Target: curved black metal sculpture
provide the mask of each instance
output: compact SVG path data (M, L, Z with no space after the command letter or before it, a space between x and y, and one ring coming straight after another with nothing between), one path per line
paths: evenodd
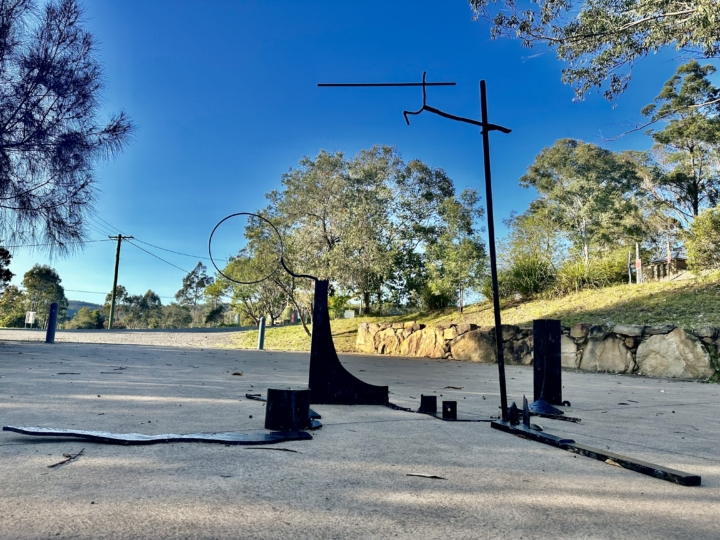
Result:
M290 275L297 278L305 278L314 280L314 294L310 359L309 379L308 386L310 390L311 404L376 405L388 405L388 400L389 387L372 385L359 379L347 371L340 362L332 338L328 306L329 281L307 274L297 274L290 270L284 260L284 250L281 237L275 226L268 219L256 214L241 212L224 217L214 228L210 236L208 248L211 262L218 272L229 280L240 284L258 283L238 281L222 273L213 259L211 245L213 236L220 225L232 217L240 215L247 215L266 222L278 236L280 249L279 265ZM270 278L271 274L264 279Z

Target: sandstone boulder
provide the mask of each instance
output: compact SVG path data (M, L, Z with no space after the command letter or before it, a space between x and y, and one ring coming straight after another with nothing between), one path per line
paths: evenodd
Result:
M519 331L519 327L514 325L507 325L503 324L501 328L502 338L503 342L510 340L516 336Z
M695 332L698 337L703 338L710 338L711 340L717 336L717 329L711 326L703 326Z
M505 343L504 348L504 357L506 362L513 364L531 365L533 360L532 351L533 338L531 336L526 338L511 340Z
M698 338L680 328L677 328L668 334L651 336L640 344L636 356L639 369L642 374L659 377L704 378L711 377L715 373L710 362L710 356Z
M618 335L629 337L638 337L642 336L645 327L641 325L622 324L618 324L613 327L613 332Z
M407 356L411 356L437 358L443 358L443 352L444 340L441 331L431 328L424 328L424 329L414 332L406 339L402 341L399 351L400 355Z
M577 346L574 340L566 335L561 335L561 366L567 368L574 369L578 369L577 354Z
M477 325L470 323L463 323L461 324L460 324L456 327L458 335L461 335L471 331L477 329Z
M667 334L673 331L676 327L672 324L668 324L664 325L656 325L646 328L645 333L647 335L662 335Z
M586 338L590 329L592 325L584 323L578 323L571 327L569 334L571 338L578 339L582 339Z
M400 348L400 341L393 328L388 328L378 332L374 337L376 351L381 354L387 354L392 355L398 353Z
M488 363L493 363L497 361L494 342L487 333L477 329L463 334L456 338L450 343L452 357L457 360L465 360Z
M622 340L610 337L601 341L599 340L590 340L586 346L583 352L579 367L583 370L622 373L627 373L632 372L634 365L632 354Z
M607 333L604 327L596 325L592 325L588 331L587 338L593 340L604 340L607 335Z
M451 340L458 336L457 326L453 326L452 327L444 329L443 334L443 336L445 340Z
M370 325L366 323L360 323L358 326L358 331L356 341L356 351L363 353L372 353L376 352L374 340L374 333L370 329Z

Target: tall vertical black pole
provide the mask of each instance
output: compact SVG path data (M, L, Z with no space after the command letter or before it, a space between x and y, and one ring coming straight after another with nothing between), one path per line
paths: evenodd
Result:
M495 326L495 336L499 376L502 418L506 422L508 419L506 386L503 351L502 326L498 290L498 285L495 242L490 160L489 137L489 130L484 126L482 132L484 167L488 228L488 241L489 245ZM488 121L485 80L480 80L481 122L487 127Z

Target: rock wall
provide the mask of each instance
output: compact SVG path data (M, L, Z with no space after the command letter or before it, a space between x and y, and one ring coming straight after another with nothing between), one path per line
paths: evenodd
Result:
M643 374L648 376L705 379L715 375L720 344L720 328L705 327L693 332L670 325L649 326L620 324L612 327L580 323L570 327L564 327L561 339L561 362L563 367L588 371ZM496 362L495 328L481 328L473 324L447 324L430 327L413 322L391 324L359 323L356 345L358 352L420 357L441 358L490 363ZM502 335L505 363L528 365L532 364L533 344L532 328L503 324Z

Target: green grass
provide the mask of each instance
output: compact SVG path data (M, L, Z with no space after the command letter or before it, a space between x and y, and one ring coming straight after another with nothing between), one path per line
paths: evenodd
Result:
M670 323L688 329L695 329L707 325L720 327L720 273L705 277L691 280L633 285L620 285L582 292L555 299L541 299L524 302L505 302L502 308L502 319L504 324L531 325L533 319L548 318L561 320L564 325L572 325L579 322L599 324L642 324L653 325ZM352 319L339 319L331 323L336 348L340 352L354 352L358 323L365 322L387 323L413 321L430 325L446 322L469 322L486 327L494 325L492 305L489 301L466 308L465 313L460 314L454 309L392 317L364 317ZM265 349L274 350L308 351L310 341L301 326L270 327L266 330ZM235 345L239 348L255 348L257 344L257 330L241 332L235 339Z

